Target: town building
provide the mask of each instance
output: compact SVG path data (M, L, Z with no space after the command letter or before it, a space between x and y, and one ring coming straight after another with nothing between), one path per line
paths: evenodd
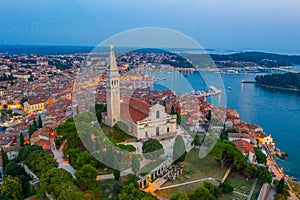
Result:
M51 150L51 144L55 143L54 142L54 138L55 134L53 128L48 126L44 126L44 127L34 132L31 137L30 140L31 145L35 145L42 146L43 149L46 150Z
M135 98L126 96L120 98L120 79L119 70L117 66L114 51L112 43L110 47L110 52L109 65L107 70L106 81L106 92L107 114L103 117L105 123L110 126L114 126L118 121L122 122L126 124L129 132L139 139L143 139L155 137L162 137L174 134L176 133L176 115L170 115L165 111L165 107L159 104L151 105L145 102Z
M28 80L30 78L30 74L29 74L18 72L14 73L11 75L15 78L23 79Z
M259 143L261 145L268 145L275 146L275 143L271 135L266 134L262 132L258 132L257 134Z
M32 113L36 111L40 111L44 110L44 102L42 100L38 99L34 100L29 100L24 103L24 110L27 112Z
M244 155L248 158L248 162L251 163L256 163L256 157L255 152L253 147L248 141L242 140L235 140L234 142L236 146L243 154Z

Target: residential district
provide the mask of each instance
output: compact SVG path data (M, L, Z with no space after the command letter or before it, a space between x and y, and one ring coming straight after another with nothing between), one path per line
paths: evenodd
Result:
M2 149L0 163L1 174L0 199L147 199L226 199L298 199L299 189L295 181L284 173L284 169L278 166L274 158L278 156L285 160L287 154L277 148L271 135L264 132L262 127L242 121L237 110L220 106L216 107L207 100L208 96L221 95L221 91L213 86L209 87L211 91L195 91L188 94L178 94L170 90L153 90L153 85L159 78L149 76L146 72L156 70L162 73L166 68L173 73L186 73L193 72L193 68L178 68L183 61L176 61L176 57L165 52L153 53L140 53L136 52L115 58L113 45L111 45L109 53L79 53L59 55L26 55L0 54L0 104L1 124L0 145ZM131 147L129 159L130 163L137 159L137 166L116 167L113 162L105 161L105 156L93 158L98 153L104 153L100 144L93 153L81 140L76 145L72 142L76 141L76 129L70 129L69 124L76 122L76 116L90 112L95 106L97 117L103 132L113 144L122 147ZM59 173L70 173L71 185L62 185L65 179L56 179L54 184L50 179ZM156 157L147 154L160 148L146 152L146 144L152 142L150 149L157 143L162 147ZM89 180L84 169L91 166L96 169L96 176ZM19 176L21 172L11 170L20 166L30 178L24 180ZM55 164L47 163L34 163L45 158L49 155ZM185 150L180 153L176 151L178 140L182 141ZM114 180L119 184L119 188L106 186ZM99 133L95 134L91 133L92 142L96 143ZM125 131L116 126L121 123L127 127ZM135 177L131 184L126 185L125 180L129 181L130 177ZM222 192L211 192L212 187ZM67 172L54 172L58 169L63 169ZM122 158L117 158L118 162L122 165ZM9 184L18 185L22 187L14 187ZM232 153L236 149L240 153ZM25 186L25 182L33 186ZM283 181L283 189L279 188ZM129 136L121 135L127 132ZM100 115L97 113L100 106ZM43 157L38 157L40 153Z

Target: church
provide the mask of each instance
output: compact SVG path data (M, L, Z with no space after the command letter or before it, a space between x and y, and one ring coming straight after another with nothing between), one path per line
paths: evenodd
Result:
M125 123L128 127L129 132L138 139L156 138L160 138L176 134L176 115L171 115L165 112L164 106L158 104L154 105L151 105L138 99L128 96L120 97L120 76L115 57L113 44L110 44L110 50L109 65L107 69L106 76L106 94L107 112L103 119L104 119L104 123L112 127L119 121Z

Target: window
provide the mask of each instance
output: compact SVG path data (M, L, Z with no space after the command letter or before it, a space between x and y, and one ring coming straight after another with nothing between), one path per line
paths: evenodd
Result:
M148 138L148 132L145 132L145 137Z
M157 127L156 130L156 136L159 136L159 127Z
M170 129L171 128L167 127L167 133L169 133Z
M160 118L160 114L158 109L156 112L156 117L157 119Z

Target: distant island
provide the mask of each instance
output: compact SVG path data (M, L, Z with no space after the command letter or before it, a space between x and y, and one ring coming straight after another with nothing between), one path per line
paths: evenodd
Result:
M244 67L250 67L257 66L269 68L273 68L287 66L292 66L295 64L300 64L300 55L286 55L273 53L259 52L240 52L242 53L224 54L208 54L211 58L210 61L207 57L207 54L181 54L186 58L193 61L193 65L200 63L205 66L211 66L211 60L216 64L218 68Z
M264 67L274 67L287 66L291 66L294 64L300 64L300 56L298 55L285 55L273 53L257 52L244 52L242 53L238 53L226 55L222 55L212 54L211 56L212 58L216 63L218 67L226 67L230 66L232 67L236 66L237 67L241 67L241 63L245 63L246 65L253 64Z
M287 90L300 91L300 73L286 73L284 74L276 74L268 75L256 76L255 81L256 81L256 85L270 87L278 89L283 89Z

